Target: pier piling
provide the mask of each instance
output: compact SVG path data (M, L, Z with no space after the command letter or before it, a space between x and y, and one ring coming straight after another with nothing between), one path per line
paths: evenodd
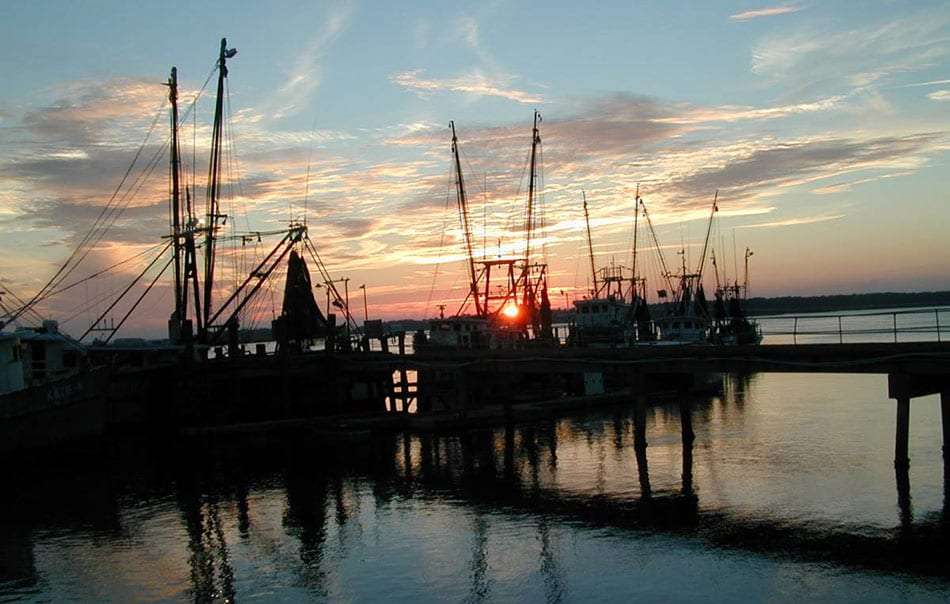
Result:
M682 472L682 492L685 494L692 494L692 458L693 444L695 440L695 435L692 425L692 409L691 400L682 397L680 405L682 444L683 467Z
M905 396L897 398L896 432L895 449L895 455L894 464L896 469L901 470L905 470L909 467L910 461L908 452L909 430L910 398Z
M950 386L941 390L940 395L941 410L942 430L943 444L942 448L944 463L944 468L945 476L950 474Z
M647 457L646 418L646 413L647 401L644 395L637 396L634 412L634 445L635 455L637 463L638 475L642 496L646 498L650 498L652 491L649 476Z

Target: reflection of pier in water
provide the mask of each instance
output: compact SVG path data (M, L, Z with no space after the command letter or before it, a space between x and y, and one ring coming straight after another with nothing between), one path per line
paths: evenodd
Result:
M809 524L716 511L701 511L693 483L694 419L708 420L711 409L708 399L684 398L677 403L649 409L680 428L681 473L678 489L658 489L651 483L645 400L620 409L601 424L584 425L592 444L612 443L619 457L634 443L629 476L640 487L636 496L578 493L545 484L544 477L556 476L560 467L558 422L470 431L455 435L407 435L377 441L369 459L349 460L328 474L297 466L311 486L301 496L299 479L286 480L288 508L294 510L299 532L287 531L315 550L306 558L301 554L302 573L309 573L321 559L320 548L325 546L326 513L335 492L336 520L341 527L351 521L339 485L338 472L366 474L371 478L377 506L386 506L396 498L426 497L471 510L471 597L476 600L490 596L492 584L487 565L488 515L500 512L536 516L540 546L538 565L552 598L564 591L565 583L556 545L552 545L552 523L567 521L628 530L647 530L698 539L719 547L883 570L900 570L947 576L950 570L942 554L947 545L950 520L950 499L945 499L944 512L914 523L910 508L909 481L898 474L899 531L869 533ZM748 380L732 380L730 403L738 413L730 417L739 422Z
M639 491L638 497L577 493L542 485L538 478L544 466L556 472L558 431L553 426L517 428L508 425L498 435L489 430L470 432L461 437L404 436L392 445L402 451L415 450L417 455L411 460L403 459L401 477L413 485L406 490L425 490L431 495L444 494L444 500L474 506L474 512L506 510L514 514L538 514L540 531L556 519L624 529L657 531L699 539L718 547L822 561L869 569L910 571L941 576L950 575L950 568L944 555L950 533L950 484L945 484L944 510L914 523L910 503L908 474L898 471L899 528L895 531L868 531L760 517L751 517L728 512L699 510L699 498L693 489L694 414L707 411L700 401L685 399L678 406L681 429L682 472L678 491L658 491L651 485L643 403L635 405L629 414L633 425L634 464ZM612 418L614 443L618 450L624 448L623 418L619 413ZM543 567L553 572L558 566L549 549L542 548ZM405 446L411 440L419 444L418 448ZM741 396L735 402L741 407Z
M381 437L349 450L328 448L307 439L280 442L237 440L224 445L184 449L175 456L156 455L145 460L113 452L114 458L87 460L71 482L20 490L21 501L35 525L75 525L78 531L92 531L102 539L127 540L119 502L173 495L182 527L188 532L179 552L190 573L192 595L197 602L240 594L236 577L248 555L291 572L296 586L322 598L332 591L339 556L346 556L347 539L362 531L359 506L368 494L377 513L412 499L463 509L466 515L467 569L471 600L498 597L492 569L493 519L511 517L532 526L537 538L534 563L548 600L556 601L568 592L567 573L559 540L565 523L674 536L716 547L864 568L950 577L950 568L945 558L950 510L941 512L913 520L907 473L898 479L899 522L895 531L832 527L764 515L701 509L703 477L719 481L709 443L692 428L719 419L734 427L746 421L742 412L747 382L731 381L719 407L707 399L687 398L647 408L644 400L577 418L521 426L507 425L453 434ZM5 554L0 581L37 582L31 531L19 531ZM575 454L590 455L590 475L577 475ZM65 511L58 503L81 492L88 505L74 501ZM27 514L6 504L8 518ZM596 476L608 472L609 490ZM618 468L626 485L616 486ZM111 467L111 471L91 472L94 467ZM571 482L580 476L583 489ZM694 478L694 455L699 461Z

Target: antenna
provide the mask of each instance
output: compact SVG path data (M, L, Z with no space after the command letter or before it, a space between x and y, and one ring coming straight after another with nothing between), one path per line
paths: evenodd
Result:
M738 278L738 270L736 246L736 231L734 227L732 231L733 247L734 273L735 279L737 282Z
M744 284L743 288L744 292L744 299L748 297L749 271L749 258L754 255L753 251L750 248L746 247L744 257Z
M484 175L483 190L483 246L482 257L483 259L487 257L487 209L488 205L487 194L487 174Z

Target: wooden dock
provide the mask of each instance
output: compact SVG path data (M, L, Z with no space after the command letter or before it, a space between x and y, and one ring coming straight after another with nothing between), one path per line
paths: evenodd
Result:
M553 381L569 376L598 376L632 388L637 397L665 382L689 386L697 376L728 373L743 374L766 372L879 374L888 376L888 396L896 400L895 468L905 472L910 463L908 452L910 399L933 394L940 394L943 427L945 468L950 472L950 342L932 342L758 345L735 346L679 345L643 345L625 348L579 348L557 347L510 350L474 350L422 351L408 356L374 352L347 356L351 367L381 368L404 375L409 370L419 375L415 394L418 398L418 408L424 412L433 408L426 382L452 382L457 394L451 405L464 409L494 381L534 376Z

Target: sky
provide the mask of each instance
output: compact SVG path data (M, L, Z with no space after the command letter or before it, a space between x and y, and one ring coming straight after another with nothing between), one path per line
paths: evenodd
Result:
M438 303L457 307L466 290L464 252L453 192L450 119L457 125L477 256L519 253L524 244L522 231L533 111L541 113L543 227L532 246L547 264L556 302L585 294L590 282L581 199L587 195L597 265L631 265L636 187L647 204L667 264L679 265L681 248L692 267L698 262L715 193L719 208L710 237L725 279L741 278L743 250L752 249L749 295L769 296L950 289L950 248L946 236L950 215L950 6L945 2L655 2L301 3L235 1L224 4L93 2L15 3L5 6L0 39L0 288L31 296L56 272L108 202L153 124L141 157L159 152L168 135L167 77L172 64L178 68L184 112L213 71L221 36L239 53L228 63L227 233L285 228L291 219L307 219L310 236L334 277L349 277L353 298L364 283L371 318L434 317ZM79 278L139 253L137 258L38 307L72 332L85 330L115 291L140 271L168 230L168 169L162 163L129 194L126 208L71 277ZM196 200L202 205L215 85L213 78L182 125L184 163L196 165ZM164 278L129 322L125 333L160 334L170 311L170 287ZM220 297L272 243L223 246ZM657 252L641 227L638 258L650 283L658 281ZM254 321L267 322L279 305L279 286L266 289Z

